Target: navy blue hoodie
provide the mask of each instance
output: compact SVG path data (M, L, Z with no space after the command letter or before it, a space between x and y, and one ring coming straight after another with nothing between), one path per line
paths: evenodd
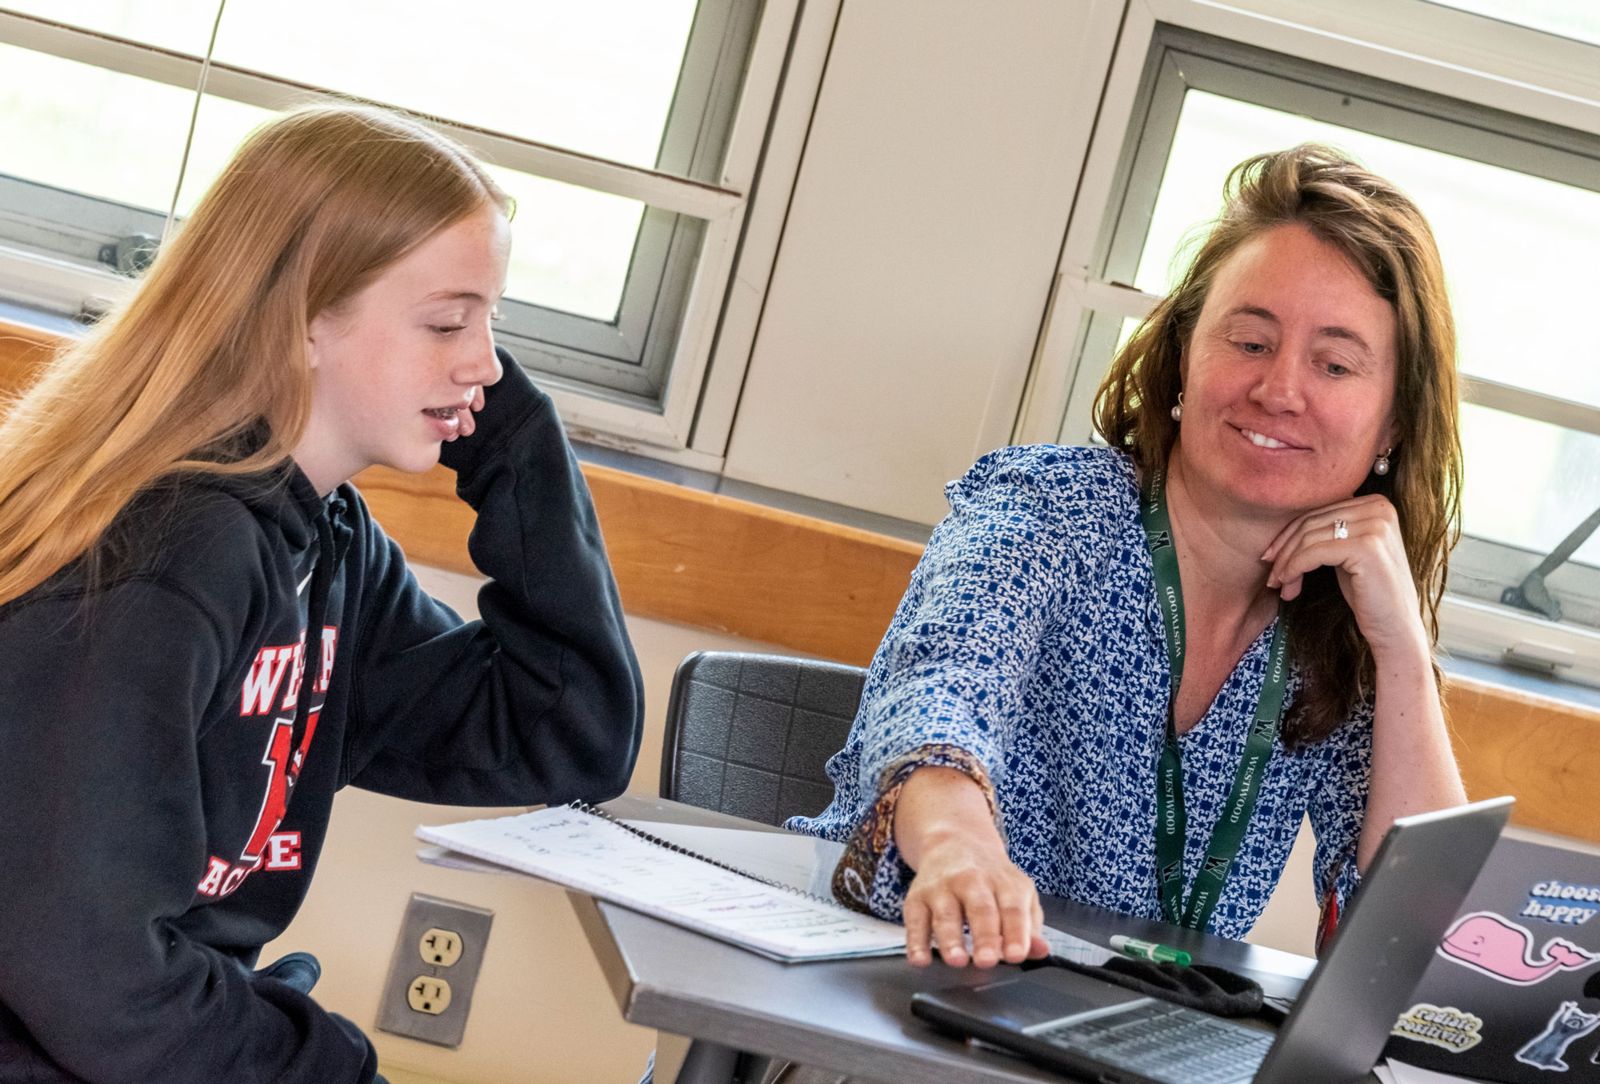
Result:
M361 1031L284 983L250 974L260 947L288 926L304 897L323 844L334 793L347 783L409 800L509 806L609 798L624 789L639 747L642 688L591 501L549 399L503 354L504 379L490 389L474 435L443 446L460 494L478 513L469 552L489 581L480 594L481 621L467 623L423 592L350 484L323 500L292 466L267 479L191 478L134 502L108 534L97 569L82 561L0 611L0 940L0 1083L356 1084L373 1079L377 1060Z

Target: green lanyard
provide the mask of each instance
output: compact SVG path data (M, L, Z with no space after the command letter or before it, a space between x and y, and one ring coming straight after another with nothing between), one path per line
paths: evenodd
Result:
M1168 922L1198 930L1207 926L1253 813L1262 779L1280 728L1287 682L1285 629L1280 615L1271 642L1268 665L1252 726L1231 791L1213 833L1185 908L1183 904L1183 860L1186 836L1181 760L1174 714L1185 658L1185 621L1180 576L1164 491L1164 470L1152 471L1142 505L1142 519L1151 556L1159 608L1163 616L1171 677L1171 698L1168 703L1165 744L1159 761L1156 803L1156 853L1162 913Z

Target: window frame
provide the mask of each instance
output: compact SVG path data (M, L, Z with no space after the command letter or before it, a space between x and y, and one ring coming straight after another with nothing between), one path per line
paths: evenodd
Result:
M1505 35L1504 24L1419 0L1386 8L1389 20L1366 27L1371 42L1351 41L1348 26L1312 25L1310 6L1297 0L1253 0L1223 14L1193 0L1131 0L1076 200L1035 365L1013 435L1017 441L1090 440L1092 398L1124 318L1144 316L1158 299L1127 284L1132 282L1185 91L1193 88L1327 120L1592 189L1600 172L1600 140L1575 128L1571 97L1557 88L1572 83L1574 54L1595 66L1600 50L1565 39L1550 47L1549 100L1537 108L1505 111L1503 77L1481 71L1469 94L1462 94L1457 67L1441 80L1439 62L1474 50L1481 61L1484 23ZM1441 644L1448 650L1515 661L1600 685L1600 633L1495 605L1506 574L1530 570L1544 555L1467 537L1454 554L1451 587L1442 608ZM1462 374L1464 400L1588 432L1600 425L1600 409ZM1558 574L1572 613L1600 618L1600 569L1567 565ZM1432 34L1435 55L1397 55L1396 44ZM1600 96L1575 127L1600 131ZM1331 115L1325 107L1331 97L1357 102L1356 114Z
M468 120L435 118L433 123L481 157L502 166L645 204L616 316L602 320L523 302L508 302L497 335L550 390L569 427L617 442L654 449L668 459L688 446L716 325L802 0L699 0L655 168L634 166L470 125ZM166 215L19 179L0 177L0 290L0 297L55 314L94 313L131 290L130 281L92 262L93 254L131 232L161 234ZM206 94L276 111L329 90L207 60L201 56L81 29L0 8L1 42L194 91L204 71ZM19 222L17 198L28 199L31 222Z

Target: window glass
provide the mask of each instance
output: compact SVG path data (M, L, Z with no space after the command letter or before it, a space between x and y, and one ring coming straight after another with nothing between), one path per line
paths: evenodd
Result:
M695 0L523 0L517 3L459 3L442 6L435 0L387 0L381 5L304 0L230 0L219 31L215 57L220 62L464 122L638 166L654 166L697 6Z
M221 63L504 132L641 167L654 167L677 84L698 0L600 0L440 5L434 0L387 0L382 5L304 0L229 0L218 29L214 58ZM216 0L12 0L6 6L43 18L195 55L205 54L217 12Z
M180 218L188 215L200 198L218 176L251 131L275 115L274 111L204 94L196 114L193 139L176 209Z
M161 0L160 4L146 0L6 0L5 8L61 23L193 55L204 55L217 14L218 0Z
M1468 510L1468 529L1474 536L1545 555L1600 506L1600 437L1472 404L1463 404L1461 419L1465 460L1464 509ZM1600 566L1600 535L1600 531L1575 551L1574 561Z
M1600 44L1600 10L1592 0L1429 0L1434 3L1569 38Z
M0 169L12 176L165 212L171 200L194 99L194 92L0 43L0 146L5 149ZM51 94L40 94L40 87L51 87Z
M767 8L744 0L503 0L443 7L423 0L338 3L284 0L0 0L0 21L10 36L0 46L0 271L29 284L42 258L64 261L46 288L18 293L52 313L73 314L99 295L98 264L135 265L124 237L160 233L169 207L187 216L246 136L279 108L331 94L376 101L437 119L470 147L494 146L485 164L517 206L501 336L518 344L530 367L625 406L659 411L706 234L705 221L664 210L692 186L719 179L751 45ZM615 169L573 170L491 138L497 132L599 161L668 174L644 179ZM217 67L210 87L190 87L208 51ZM676 442L692 422L680 401L667 427ZM527 170L568 177L566 184Z
M489 173L515 199L512 257L508 269L507 298L610 322L616 318L645 205L635 201L490 165ZM203 101L178 212L186 215L219 173L248 132L271 116L272 112L208 96ZM165 211L165 202L153 209Z
M1135 283L1147 292L1165 293L1220 207L1222 182L1229 168L1250 155L1310 140L1331 143L1402 187L1417 201L1435 229L1449 283L1459 336L1461 370L1470 374L1600 408L1600 365L1595 364L1596 349L1566 315L1593 309L1594 254L1600 251L1600 194L1207 92L1187 89L1137 270ZM1470 535L1544 553L1600 503L1600 438L1496 411L1467 406L1462 413L1467 462L1462 526ZM1600 563L1600 543L1589 543L1578 559Z
M507 297L609 322L616 320L644 208L641 202L491 166L490 174L516 201L511 262L508 271Z

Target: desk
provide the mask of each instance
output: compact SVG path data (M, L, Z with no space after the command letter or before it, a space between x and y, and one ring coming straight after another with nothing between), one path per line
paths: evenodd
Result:
M920 990L991 981L1001 970L952 969L938 962L923 970L912 969L901 957L786 965L589 897L572 893L571 900L626 1021L680 1035L882 1081L915 1080L931 1084L1034 1084L1064 1079L1004 1054L975 1048L941 1036L909 1013L910 997ZM1043 902L1048 925L1101 943L1118 932L1181 946L1199 960L1251 975L1270 993L1295 993L1314 963L1305 958L1047 897ZM661 799L627 797L605 805L615 816L630 819L771 831L778 830ZM737 866L740 855L717 854Z

